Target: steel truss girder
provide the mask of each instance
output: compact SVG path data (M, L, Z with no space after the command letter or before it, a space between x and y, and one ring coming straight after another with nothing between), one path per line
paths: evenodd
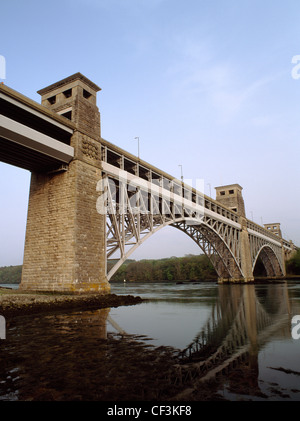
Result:
M146 192L138 187L133 187L111 177L103 177L103 205L107 215L107 234L106 247L108 260L117 250L121 253L119 260L107 274L108 280L136 248L161 228L170 225L184 232L192 238L209 258L219 276L223 278L239 278L243 277L241 265L239 242L239 229L202 212L197 209L188 206L183 202L179 203L151 192Z
M227 243L232 243L233 239L227 235L222 236L222 234L213 229L210 225L203 221L201 225L194 226L186 224L186 221L172 223L173 226L189 235L198 245L211 261L217 273L220 278L229 278L238 279L242 277L242 272L237 260L233 254ZM237 236L235 232L233 236ZM227 229L223 228L226 232Z
M120 256L117 262L107 275L108 280L136 248L157 231L166 226L170 225L184 232L194 240L211 261L219 277L238 279L244 277L241 266L240 235L241 230L238 226L214 216L212 212L207 212L204 208L199 211L199 207L188 206L185 201L180 202L151 191L146 191L137 185L133 186L116 179L110 175L105 175L102 180L103 184L102 191L101 205L107 217L107 235L106 242L107 260L119 249ZM253 270L259 255L269 276L282 276L284 272L284 265L281 247L261 236L249 233L250 250Z

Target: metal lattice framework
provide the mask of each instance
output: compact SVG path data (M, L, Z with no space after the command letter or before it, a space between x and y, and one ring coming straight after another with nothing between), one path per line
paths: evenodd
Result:
M102 145L102 178L98 184L97 189L101 194L97 202L97 211L106 215L107 230L106 243L107 259L114 259L114 266L106 273L109 280L121 265L142 243L159 230L167 226L175 227L186 234L198 244L201 249L210 259L219 277L225 279L239 280L247 278L243 272L241 232L246 229L249 237L252 272L259 256L266 268L267 276L283 276L285 272L284 267L284 255L283 250L292 251L292 244L280 238L273 233L245 218L241 218L237 213L229 209L195 189L142 162L131 155L130 160L123 150ZM117 251L118 257L114 258Z
M121 257L108 274L108 280L136 248L152 235L164 227L170 225L184 232L195 241L212 262L219 276L227 278L239 278L243 276L240 268L239 227L229 225L209 215L204 214L203 196L197 205L188 200L183 200L170 195L158 194L152 190L145 190L141 187L121 180L106 176L102 181L103 203L107 213L107 260L118 250Z
M222 222L217 221L210 217L204 217L202 223L199 225L190 225L185 222L187 221L176 222L171 225L184 232L194 240L208 257L212 263L220 278L233 278L237 279L242 277L242 273L240 265L240 260L238 242L239 233L236 228L229 226Z
M266 237L266 233L262 232L258 233L252 229L254 224L248 221L248 228L252 265L252 269L253 271L259 257L260 258L266 270L267 276L271 277L276 276L280 276L284 275L284 269L283 248L284 244L282 244L278 238Z

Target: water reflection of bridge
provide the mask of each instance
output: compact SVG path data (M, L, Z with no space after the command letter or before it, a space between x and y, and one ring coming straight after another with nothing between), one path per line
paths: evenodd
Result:
M274 284L264 289L258 289L253 285L235 285L219 286L219 298L212 309L212 313L206 324L196 336L192 343L185 349L181 353L182 362L175 366L174 380L176 384L186 385L186 389L175 398L183 399L190 396L204 382L215 379L219 375L226 375L232 368L237 366L241 363L246 364L254 375L254 379L249 379L249 383L258 387L258 351L275 333L290 337L290 319L293 312L291 308L286 284Z
M201 385L212 380L224 379L229 382L234 369L242 369L244 380L250 395L261 393L258 380L259 374L258 355L261 348L276 336L282 338L291 338L291 319L294 314L300 314L300 307L294 304L289 296L287 283L283 282L268 285L218 285L219 296L213 305L210 317L191 343L179 353L179 362L167 369L166 375L171 384L183 391L171 399L180 400L190 399L194 392L201 390ZM104 320L112 325L119 334L134 342L136 337L125 332L107 313Z

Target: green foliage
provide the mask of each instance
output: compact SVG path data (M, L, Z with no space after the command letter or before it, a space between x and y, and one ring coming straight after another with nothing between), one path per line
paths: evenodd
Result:
M187 280L192 281L199 281L216 280L217 276L215 271L208 258L204 255L187 255L179 258L174 257L156 260L144 260L138 261L132 260L128 260L123 264L112 278L111 281L122 281L125 279L128 281L146 281L150 282L165 281L183 281ZM0 284L17 284L21 282L22 265L17 266L10 266L0 267ZM286 263L287 274L292 275L300 275L300 249L298 249L295 255L289 260ZM117 261L117 259L112 259L108 261L108 271ZM255 270L260 272L258 266Z
M0 284L17 284L21 282L22 265L18 265L20 266L12 266L0 267Z
M156 260L126 261L114 275L111 280L112 282L125 280L134 282L141 281L147 281L151 282L164 281L182 281L189 280L194 281L215 280L217 277L216 273L208 258L204 255L187 255L180 258L174 257Z
M286 266L287 274L292 275L300 275L300 249L297 249L297 251L293 257L289 260L286 262Z
M168 281L183 281L187 280L194 281L215 280L217 277L216 273L208 258L204 255L187 255L180 258L174 257L156 260L143 260L139 261L131 260L127 260L119 269L110 281L122 281L125 279L128 281L144 281L149 282ZM0 267L0 284L19 283L21 282L22 265L18 266ZM108 271L117 261L112 259L108 261Z

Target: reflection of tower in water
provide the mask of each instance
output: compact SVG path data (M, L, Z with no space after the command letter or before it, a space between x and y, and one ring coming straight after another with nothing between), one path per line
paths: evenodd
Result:
M65 314L61 313L46 315L39 317L17 318L14 322L14 330L12 335L9 331L9 337L1 350L5 356L5 362L0 369L0 379L11 379L12 373L15 373L15 381L7 380L0 385L0 395L2 396L9 392L9 399L15 394L19 400L62 400L70 394L81 396L89 389L89 380L103 363L105 367L107 332L107 319L110 308L90 311L76 311ZM93 348L96 352L91 355ZM16 363L19 359L19 362L16 369Z

